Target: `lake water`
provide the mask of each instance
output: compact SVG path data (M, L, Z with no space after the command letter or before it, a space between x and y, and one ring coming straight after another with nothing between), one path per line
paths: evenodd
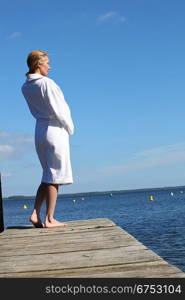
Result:
M185 271L185 188L174 189L172 188L168 190L132 191L133 192L116 193L112 192L112 194L100 195L99 194L68 197L58 197L55 215L55 217L62 221L68 221L99 218L108 218L114 222L119 226L131 234L146 246L155 252L170 263ZM33 208L34 201L30 199L4 200L4 219L5 227L30 224L28 218ZM44 218L45 205L40 213ZM150 200L152 194L154 201ZM27 208L23 208L25 204Z

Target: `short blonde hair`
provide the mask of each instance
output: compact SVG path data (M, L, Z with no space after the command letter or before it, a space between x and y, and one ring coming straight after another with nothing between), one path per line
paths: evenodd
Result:
M35 71L38 67L39 63L43 61L47 56L48 58L48 54L45 52L41 50L35 50L30 53L29 54L27 58L27 63L29 70L26 74L26 76L32 73L35 73Z

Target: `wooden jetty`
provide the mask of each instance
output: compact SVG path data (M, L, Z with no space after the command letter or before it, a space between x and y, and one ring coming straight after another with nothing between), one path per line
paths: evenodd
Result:
M111 220L105 218L97 219L70 221L67 227L59 228L34 228L31 226L12 228L8 228L0 234L0 277L3 278L96 278L158 278L180 278L185 277L185 273L176 267L168 263L155 253L146 247L132 236L112 222Z

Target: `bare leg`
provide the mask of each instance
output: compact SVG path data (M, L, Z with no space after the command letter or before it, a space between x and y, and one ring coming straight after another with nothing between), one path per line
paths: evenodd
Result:
M30 217L30 221L35 227L39 227L39 228L43 227L42 220L41 222L40 215L40 209L42 204L46 198L47 184L43 183L41 183L37 191L36 199L35 200L34 209L31 216Z
M44 227L50 228L51 227L59 227L68 225L66 223L62 223L54 219L54 213L57 199L58 193L58 185L54 184L47 184L46 195L46 217L44 225Z

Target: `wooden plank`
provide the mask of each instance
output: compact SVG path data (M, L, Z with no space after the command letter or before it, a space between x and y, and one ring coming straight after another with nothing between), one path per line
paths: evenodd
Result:
M136 249L131 247L122 247L106 249L83 251L50 254L48 253L40 255L12 256L8 257L3 257L3 262L0 262L0 270L4 270L6 272L16 271L23 272L32 270L33 271L42 270L57 269L89 267L98 265L100 266L123 263L135 263L138 261L152 261L161 259L155 254L148 250L143 249L143 245L142 245Z
M154 261L150 262L143 262L136 264L121 264L101 267L99 266L88 268L67 269L53 270L42 271L9 273L8 274L9 277L28 278L32 277L37 278L79 278L77 277L84 278L108 278L112 277L121 278L133 278L131 277L140 278L184 278L185 274L175 268L170 266L163 261ZM7 273L2 273L2 277L6 277Z
M54 234L50 240L49 249L48 248L49 253L55 253L60 252L60 253L73 251L88 250L108 248L113 248L123 246L127 247L130 246L137 246L138 244L135 239L128 235L123 235L123 231L118 227L115 235L115 229L111 228L104 228L97 231L87 231L69 233L65 233L62 235ZM33 254L38 254L45 253L48 246L48 236L43 235L38 240L38 237L32 237L31 241L29 237L17 238L13 238L9 240L4 239L3 243L0 248L0 257L5 256L15 256Z
M68 226L67 227L55 228L33 228L35 227L29 225L27 226L16 226L8 227L5 232L4 232L0 235L1 239L4 238L10 238L14 236L18 237L29 236L35 236L48 235L52 235L55 233L61 233L59 234L66 232L86 230L87 231L91 229L97 229L104 228L113 227L116 225L111 220L104 218L98 218L96 219L83 220L75 221L71 221L67 222Z
M19 277L58 277L62 278L67 277L146 277L185 277L185 274L179 269L169 264L152 251L147 248L132 236L108 219L91 219L93 220L70 221L68 226L63 228L41 229L35 229L31 227L28 229L8 229L0 235L1 242L0 245L0 278Z

